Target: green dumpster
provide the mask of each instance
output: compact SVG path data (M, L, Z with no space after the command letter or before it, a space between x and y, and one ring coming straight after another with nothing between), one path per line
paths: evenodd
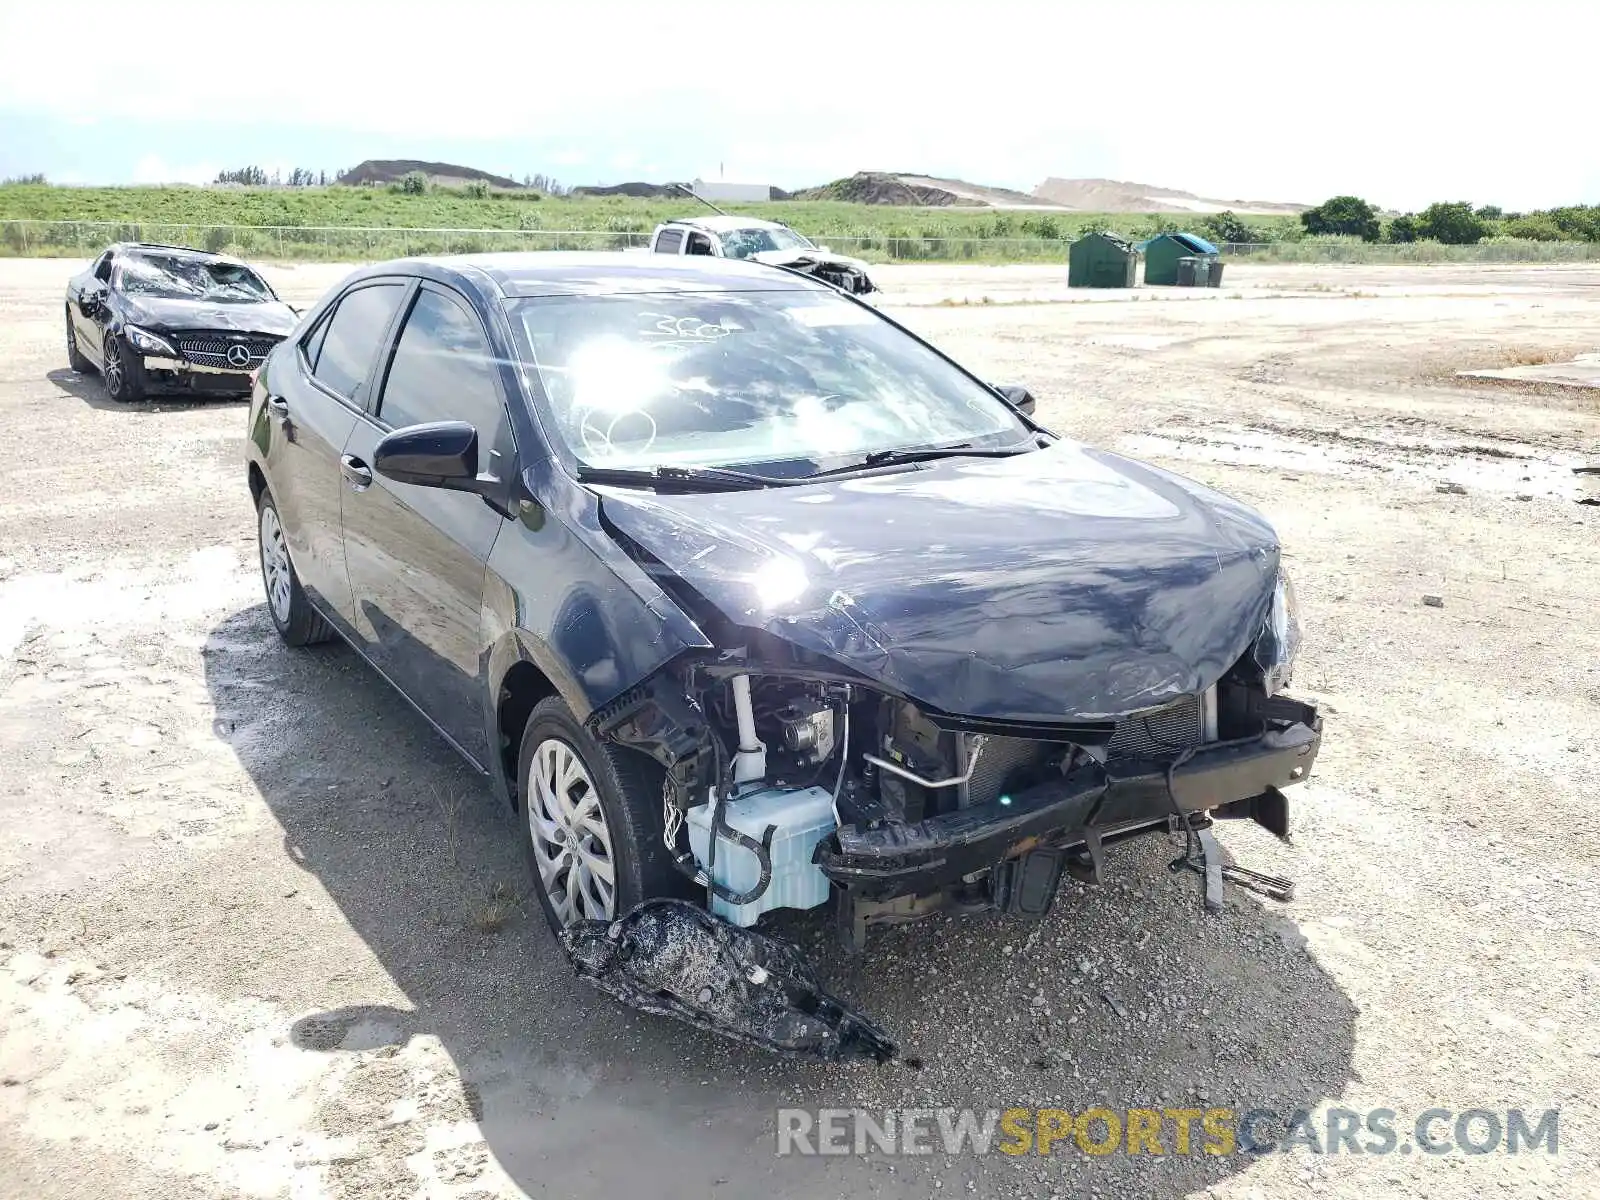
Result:
M1135 286L1138 256L1131 242L1110 233L1090 233L1073 242L1069 249L1068 287L1126 288Z
M1179 264L1183 258L1192 257L1214 262L1219 252L1215 245L1196 235L1181 232L1161 234L1151 238L1138 247L1143 252L1145 259L1144 283L1148 285L1176 285L1180 283L1178 276ZM1196 268L1194 282L1185 286L1204 286L1206 282Z

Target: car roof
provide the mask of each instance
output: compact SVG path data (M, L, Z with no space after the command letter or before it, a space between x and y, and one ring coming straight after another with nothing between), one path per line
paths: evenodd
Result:
M109 248L118 253L157 252L165 256L244 265L243 261L233 256L189 247L156 243L139 243L129 242L116 244Z
M683 218L665 222L669 224L682 225L713 232L728 232L740 229L772 229L789 228L780 223L764 219L732 215L714 215L714 216Z
M714 291L834 291L827 285L789 271L742 260L707 256L670 256L615 252L541 251L416 257L375 264L363 270L360 275L409 274L475 287L489 300L499 297L519 298L585 295L591 296Z

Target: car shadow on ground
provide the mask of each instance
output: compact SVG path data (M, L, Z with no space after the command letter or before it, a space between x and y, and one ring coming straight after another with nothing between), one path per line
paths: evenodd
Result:
M59 368L47 372L46 377L58 390L81 401L94 409L140 414L199 409L224 404L243 404L248 397L223 395L195 397L179 394L154 393L142 401L125 403L112 400L107 394L101 376L94 372L80 373L67 368Z
M1196 876L1166 871L1173 847L1161 837L1112 849L1109 859L1123 884L1067 890L1043 923L989 916L947 918L876 932L866 955L848 956L818 915L790 914L777 924L813 957L831 987L902 1039L903 1059L891 1065L793 1063L625 1008L574 978L531 893L517 825L487 787L355 653L338 644L298 652L282 647L259 604L214 627L203 654L217 725L283 829L283 852L321 885L406 999L364 1002L330 988L328 1008L301 1016L284 1034L306 1052L371 1060L344 1079L395 1071L380 1109L323 1099L357 1147L342 1170L350 1194L392 1184L426 1185L411 1172L441 1136L390 1119L407 1102L482 1134L480 1153L528 1193L663 1196L864 1194L927 1196L935 1176L979 1191L1183 1195L1249 1169L1253 1155L1190 1152L1097 1157L1060 1145L1051 1156L776 1157L777 1107L892 1106L1232 1107L1287 1112L1339 1096L1351 1078L1355 1008L1306 950L1291 922L1237 889L1220 917L1200 914ZM437 1066L400 1068L430 1046Z

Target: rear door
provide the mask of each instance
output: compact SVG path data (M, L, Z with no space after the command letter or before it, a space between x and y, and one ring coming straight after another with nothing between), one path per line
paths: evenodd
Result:
M480 767L490 760L486 723L482 608L487 559L505 518L479 495L399 483L372 472L369 486L353 486L343 494L343 534L355 609L354 630L369 658ZM509 481L515 468L515 448L499 373L483 323L463 296L425 281L411 300L370 415L355 426L344 450L351 469L371 471L376 446L389 431L432 421L457 420L471 423L479 432L479 472Z
M353 618L353 604L341 536L341 497L346 488L339 458L366 402L377 362L412 281L397 276L356 283L301 337L294 355L278 355L266 376L267 396L265 403L267 478L280 514L291 558L300 580L318 608L348 632Z

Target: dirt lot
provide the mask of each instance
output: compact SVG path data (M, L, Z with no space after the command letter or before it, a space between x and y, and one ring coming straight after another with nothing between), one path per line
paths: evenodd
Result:
M840 958L817 919L787 921L837 987L900 1034L921 1069L789 1065L620 1008L573 980L529 897L514 827L432 732L345 649L284 650L266 619L241 456L243 406L117 405L65 367L61 295L75 262L0 261L0 970L0 1192L7 1196L593 1196L1052 1195L1383 1196L1596 1196L1600 1013L1600 622L1600 508L1579 506L1568 465L1600 452L1600 396L1458 383L1451 372L1600 349L1600 269L1230 267L1220 292L1072 294L1050 268L885 271L899 315L1003 382L1027 382L1055 428L1171 465L1259 504L1281 530L1308 626L1297 689L1327 706L1327 740L1313 780L1293 796L1295 844L1232 824L1220 836L1238 862L1298 881L1295 901L1277 905L1234 887L1220 917L1200 913L1194 876L1170 874L1164 838L1114 851L1108 888L1068 890L1043 925L979 917L884 931L865 963ZM1561 1109L1559 1154L1126 1156L775 1158L775 1107L865 1104L1395 1109L1402 1135L1423 1109ZM343 269L304 266L271 272L290 300L313 300Z

